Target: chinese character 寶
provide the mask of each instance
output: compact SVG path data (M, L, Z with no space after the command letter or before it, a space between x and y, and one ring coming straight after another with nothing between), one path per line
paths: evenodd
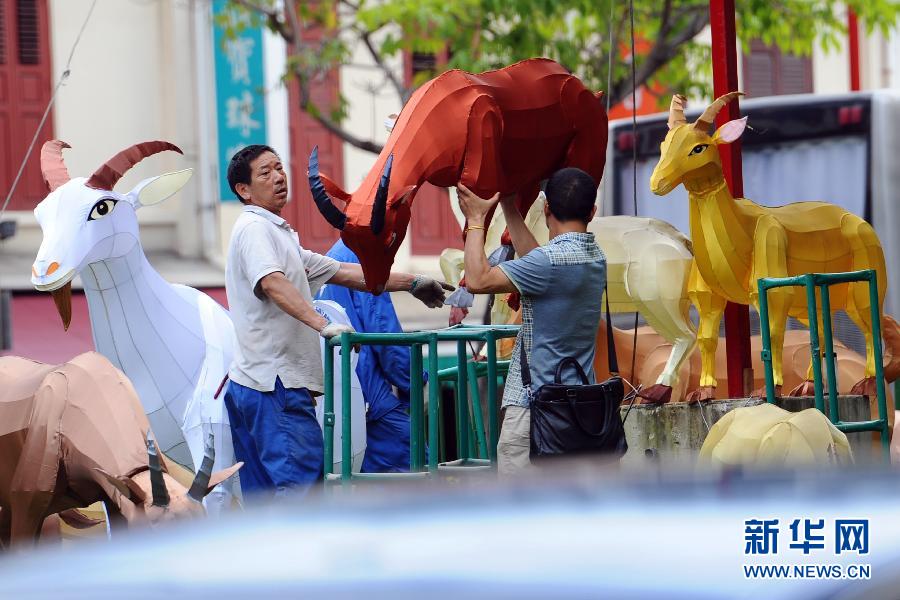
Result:
M249 60L253 52L255 40L251 38L243 38L239 37L225 42L225 54L231 69L231 81L234 83L241 83L249 85L251 82L250 77Z

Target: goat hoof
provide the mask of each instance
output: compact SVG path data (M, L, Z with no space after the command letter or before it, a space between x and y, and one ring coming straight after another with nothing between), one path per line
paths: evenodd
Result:
M750 398L763 399L767 398L766 386L753 390L750 394ZM782 397L782 385L775 385L775 397Z
M701 386L700 388L688 394L686 401L690 403L703 402L715 399L715 392L716 390L715 386Z
M795 397L799 397L814 396L815 392L814 381L805 381L797 386L789 392L788 396Z
M655 384L640 392L639 397L643 400L641 404L663 404L671 401L672 389L670 386Z
M876 397L877 393L877 389L876 382L874 377L868 377L854 384L850 391L850 395L859 395L872 397Z

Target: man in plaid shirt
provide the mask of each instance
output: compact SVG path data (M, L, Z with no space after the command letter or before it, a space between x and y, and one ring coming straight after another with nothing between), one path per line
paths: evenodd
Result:
M522 385L519 354L524 350L530 367L533 390L553 381L557 364L565 357L576 358L593 384L594 341L601 314L601 296L606 280L606 261L592 234L587 232L587 225L594 216L597 185L589 174L577 168L565 168L554 173L547 182L544 212L551 239L547 246L539 246L516 208L513 195L500 199L499 193L487 200L478 197L462 184L458 186L460 207L468 222L464 259L467 288L474 293L520 292L522 300L522 327L516 340L502 403L502 426L497 450L499 474L509 475L522 470L530 464L530 393ZM485 216L499 200L503 209L514 248L519 258L490 268L484 253ZM563 373L563 383L573 384L582 383L573 370Z

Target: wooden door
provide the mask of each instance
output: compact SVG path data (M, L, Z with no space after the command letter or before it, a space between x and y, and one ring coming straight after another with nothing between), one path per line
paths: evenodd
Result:
M314 204L310 193L307 175L308 160L313 148L318 145L320 171L339 184L344 181L343 164L343 139L329 132L311 116L300 109L300 87L295 78L289 83L289 128L291 157L290 178L290 200L283 214L300 236L301 245L305 248L322 253L326 252L338 238L339 232L326 222ZM313 104L327 113L330 107L336 104L339 93L339 74L336 68L330 72L323 82L313 82L310 93ZM304 37L312 42L323 35L321 29L304 30ZM340 208L340 201L334 200Z
M417 192L412 208L409 235L412 255L439 255L446 247L462 248L462 236L459 224L452 210L447 189L439 188L427 183ZM449 50L445 49L437 54L410 52L404 53L404 77L407 85L424 82L418 81L420 74L427 77L433 77L449 59Z
M411 225L409 231L412 255L438 255L446 248L463 248L461 227L451 207L451 203L447 189L436 187L427 183L417 192L412 208Z
M0 196L0 204L5 199L27 149L33 137L50 97L50 53L48 35L48 13L46 0L0 0ZM53 137L52 117L48 117L7 210L32 210L47 192L41 176L38 155L42 143Z

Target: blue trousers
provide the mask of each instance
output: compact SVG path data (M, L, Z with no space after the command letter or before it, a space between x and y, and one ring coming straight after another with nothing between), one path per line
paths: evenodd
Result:
M245 463L240 472L241 489L245 498L255 495L279 496L290 490L305 490L322 478L324 453L322 432L316 418L312 397L306 388L285 388L278 377L272 392L261 392L229 381L224 400L229 416L236 459Z
M399 405L373 421L366 421L366 450L362 466L362 472L371 473L404 472L409 471L410 455L410 418L404 406Z

